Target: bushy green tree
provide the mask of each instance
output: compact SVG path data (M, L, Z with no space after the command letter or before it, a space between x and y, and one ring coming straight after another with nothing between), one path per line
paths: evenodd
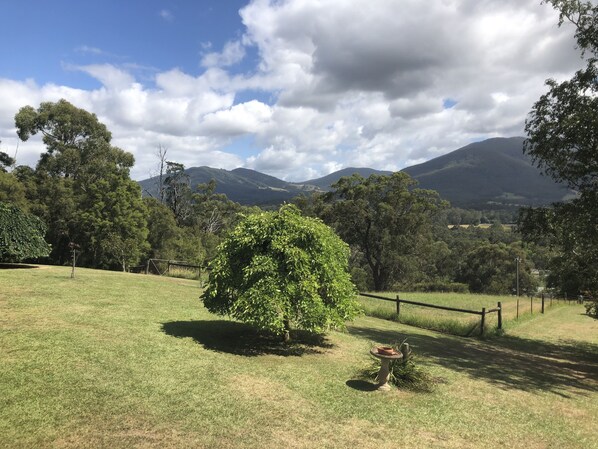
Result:
M565 183L580 194L577 198L566 204L557 204L552 208L526 209L522 211L519 222L522 231L527 239L534 241L544 240L561 252L552 263L551 283L563 293L588 293L598 296L598 218L598 11L598 5L589 1L567 0L546 0L560 12L560 25L570 21L576 28L575 36L586 66L577 71L571 79L561 82L547 80L549 91L534 104L526 122L527 139L524 149L531 156L538 166L555 179ZM572 276L574 272L580 275Z
M404 173L398 172L388 176L372 175L366 179L356 174L350 177L344 177L332 186L333 190L324 199L329 204L322 214L324 220L334 228L343 240L359 251L372 278L374 289L379 291L391 288L394 283L403 281L418 268L417 258L425 257L424 252L429 249L432 236L431 217L448 204L441 200L436 192L416 188L417 182Z
M24 259L28 259L44 257L48 255L51 247L44 241L45 226L43 222L38 218L30 214L25 213L15 206L7 203L0 202L0 261L20 261Z
M271 331L288 339L291 326L315 332L319 332L336 327L341 327L358 313L358 306L354 299L355 289L347 272L349 249L330 228L319 220L302 216L295 206L286 205L276 212L266 212L250 215L243 219L225 239L219 247L218 255L210 263L211 271L208 286L202 297L205 307L212 312L233 317L262 329Z

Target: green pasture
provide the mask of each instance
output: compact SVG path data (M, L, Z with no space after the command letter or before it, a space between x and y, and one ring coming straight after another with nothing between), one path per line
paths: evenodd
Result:
M487 340L457 337L369 316L361 316L343 332L332 332L321 338L295 332L293 344L285 346L276 339L261 336L245 325L206 312L198 298L201 292L198 281L80 269L72 280L69 267L43 267L0 270L0 447L5 448L340 448L580 448L598 448L595 424L598 420L598 322L583 314L583 306L554 307L507 330L504 336ZM372 390L372 385L357 374L372 362L367 352L373 345L393 343L407 338L422 366L437 382L430 394L396 389L387 393ZM497 298L486 298L491 307Z

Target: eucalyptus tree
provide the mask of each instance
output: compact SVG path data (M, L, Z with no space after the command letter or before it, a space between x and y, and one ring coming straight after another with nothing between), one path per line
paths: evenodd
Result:
M45 101L36 109L30 106L22 107L14 117L19 138L24 141L37 134L41 135L47 151L40 156L35 175L38 207L49 228L48 237L54 247L53 256L56 262L64 262L69 256L68 243L75 242L81 246L81 263L90 266L108 268L124 267L136 262L147 247L146 210L142 201L139 185L130 179L129 171L135 161L131 154L111 145L111 134L105 125L99 121L96 115L76 107L64 99L54 103Z
M440 199L436 191L416 189L417 182L404 173L398 172L388 176L372 175L366 179L356 173L350 177L344 177L332 186L332 190L324 199L328 206L322 212L325 221L332 226L343 240L360 252L372 278L374 289L378 291L391 288L392 284L402 279L418 266L415 259L426 257L425 251L432 239L432 217L448 204Z

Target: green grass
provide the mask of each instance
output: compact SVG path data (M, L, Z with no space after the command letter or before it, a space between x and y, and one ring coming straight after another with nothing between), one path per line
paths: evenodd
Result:
M41 267L36 269L0 270L0 448L85 447L127 448L134 447L255 448L427 448L431 447L454 448L504 447L515 448L598 448L595 425L598 420L598 321L583 315L583 306L555 308L508 331L505 337L484 341L465 339L366 316L355 321L346 332L331 332L322 340L295 333L296 342L287 347L275 340L259 336L247 326L210 314L200 305L198 282L161 277L77 269L77 277L71 280L69 267ZM373 344L401 342L406 336L426 372L442 380L430 394L397 390L387 393L371 391L371 385L356 377L370 362L368 351Z
M519 314L517 314L517 298L513 296L504 296L449 293L427 293L415 292L413 293L400 293L400 298L429 304L452 307L481 312L482 308L489 310L497 308L497 303L501 302L503 313L503 329L508 329L541 315L541 298L519 297ZM480 334L480 316L472 314L450 311L446 311L402 303L399 321L405 324L463 336ZM360 296L359 300L362 305L366 315L389 320L397 320L396 309L396 303L389 301ZM486 315L485 331L486 335L497 335L498 313L490 313ZM563 301L559 302L545 299L545 312L552 308L562 307L570 304ZM384 297L395 299L398 293L393 292L382 292L374 294Z

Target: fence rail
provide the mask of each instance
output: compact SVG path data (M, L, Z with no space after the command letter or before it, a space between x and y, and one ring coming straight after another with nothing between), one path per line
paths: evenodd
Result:
M162 259L148 259L144 267L146 275L152 272L159 275L169 275L171 267L180 267L189 268L197 271L200 276L202 267L199 265L192 264L186 261L181 261ZM166 266L164 270L164 263Z
M396 304L396 308L397 320L399 320L401 310L401 304L407 304L430 308L463 313L474 314L480 316L480 335L483 336L485 332L486 315L490 313L498 313L498 329L502 329L502 305L499 301L496 308L490 309L482 308L480 311L450 307L402 299L397 294L395 299L385 297L361 292L358 294L361 296L388 301L395 302Z

